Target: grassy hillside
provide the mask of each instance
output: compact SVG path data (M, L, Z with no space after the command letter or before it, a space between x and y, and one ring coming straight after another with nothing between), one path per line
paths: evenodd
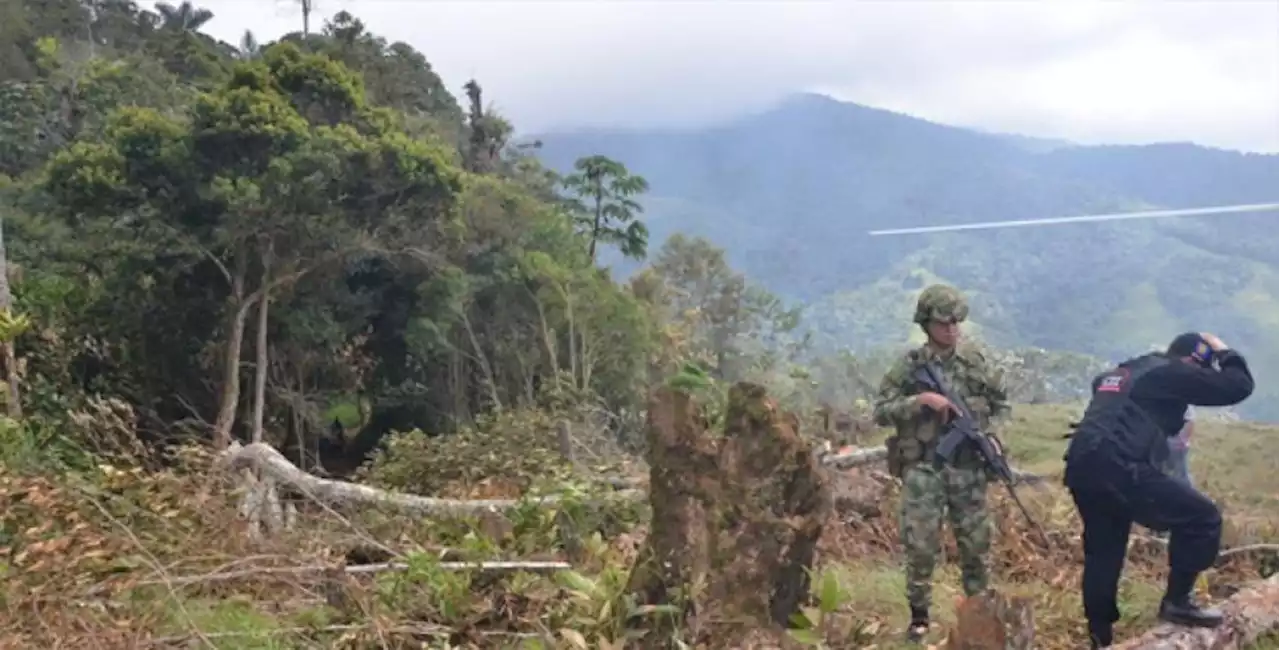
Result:
M974 319L993 343L1070 350L1115 360L1166 342L1182 330L1213 330L1249 355L1260 378L1260 392L1242 408L1251 417L1275 421L1277 397L1278 227L1275 213L1056 226L871 239L864 232L876 228L1096 213L1103 211L1277 202L1280 167L1276 155L1252 155L1182 144L1086 147L974 132L813 95L799 95L766 112L713 128L688 131L600 131L542 135L541 159L556 169L565 170L577 156L598 152L622 161L651 182L645 217L657 243L676 231L704 235L728 251L731 263L781 296L807 304L806 322L827 346L860 349L902 340L911 302L921 283L939 279L957 284L975 296ZM622 273L633 267L616 259Z

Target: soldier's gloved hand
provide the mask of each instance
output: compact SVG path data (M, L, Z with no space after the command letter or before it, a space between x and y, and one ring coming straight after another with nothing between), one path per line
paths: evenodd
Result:
M942 416L944 422L948 421L953 416L958 417L962 416L961 410L943 395L932 392L924 392L917 395L915 399L916 403L921 406L932 410L938 413Z

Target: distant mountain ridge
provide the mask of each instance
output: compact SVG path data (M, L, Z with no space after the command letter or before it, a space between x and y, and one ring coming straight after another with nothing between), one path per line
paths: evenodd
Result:
M1280 197L1280 159L1276 155L1233 152L1186 143L1086 146L1020 135L983 133L806 93L787 98L773 108L712 127L696 129L610 130L541 134L540 159L562 172L579 156L598 153L620 160L651 183L645 216L655 247L676 231L705 236L726 249L733 264L781 296L806 303L807 321L829 346L854 348L906 341L911 300L924 282L944 279L973 294L975 326L994 343L1071 350L1115 360L1146 349L1188 329L1212 329L1248 353L1259 376L1260 392L1241 409L1248 417L1276 420L1279 228L1275 213L1085 224L878 238L864 235L870 229L1097 213L1110 211L1276 202ZM615 270L628 273L635 265L618 263Z

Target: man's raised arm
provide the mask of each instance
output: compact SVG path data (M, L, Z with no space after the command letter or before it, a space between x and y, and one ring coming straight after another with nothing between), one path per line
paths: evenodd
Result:
M1173 399L1197 406L1217 407L1237 404L1248 398L1255 389L1254 379L1243 356L1239 352L1225 348L1215 353L1221 369L1217 370L1187 363L1171 363L1161 369L1155 381L1144 382L1143 393L1159 393L1158 397Z

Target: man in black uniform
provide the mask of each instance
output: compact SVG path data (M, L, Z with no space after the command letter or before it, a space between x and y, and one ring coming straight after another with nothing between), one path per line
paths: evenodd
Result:
M1185 333L1175 338L1164 353L1155 352L1131 359L1092 380L1093 398L1076 428L1066 455L1065 481L1082 519L1084 552L1083 601L1093 649L1112 644L1112 624L1119 619L1116 596L1132 523L1170 533L1168 587L1159 608L1159 618L1181 625L1216 627L1223 620L1219 611L1197 607L1190 596L1198 574L1210 567L1218 555L1222 518L1216 505L1192 487L1164 473L1160 467L1168 453L1167 439L1179 433L1187 406L1225 406L1240 403L1254 391L1254 381L1243 357L1212 334Z

